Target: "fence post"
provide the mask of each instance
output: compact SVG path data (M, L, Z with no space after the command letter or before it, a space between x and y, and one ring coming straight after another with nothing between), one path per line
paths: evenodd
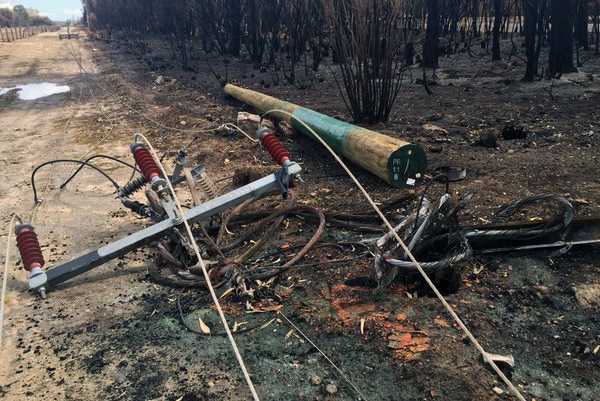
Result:
M15 39L15 35L13 27L11 26L10 28L12 40L13 42L17 39Z

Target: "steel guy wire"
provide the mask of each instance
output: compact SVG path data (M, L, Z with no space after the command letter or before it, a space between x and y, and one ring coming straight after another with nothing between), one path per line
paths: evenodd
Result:
M201 256L200 251L190 226L185 217L185 213L170 181L166 178L166 182L173 197L174 202L179 213L183 218L183 224L189 237L192 246L196 255L210 293L216 308L218 312L237 360L247 383L253 398L256 401L261 401L256 391L238 347L225 316L207 271L205 263ZM159 167L164 177L168 177L167 173L159 159L157 154L148 139L143 134L136 134L136 138L140 138L148 145L148 149L151 153Z
M326 142L310 127L302 120L291 113L284 110L273 109L263 113L263 117L276 112L284 114L294 119L298 122L306 129L326 148L346 172L354 182L365 198L382 220L421 275L431 289L447 311L453 318L481 354L484 361L488 363L513 393L520 401L527 401L524 397L505 374L504 374L481 345L475 337L462 321L452 307L446 300L424 270L420 263L416 259L410 250L395 230L392 225L379 208L366 190L360 183L347 166Z

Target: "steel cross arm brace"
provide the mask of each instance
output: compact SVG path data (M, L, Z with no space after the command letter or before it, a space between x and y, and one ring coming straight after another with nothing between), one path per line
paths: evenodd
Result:
M128 236L40 274L30 276L29 283L30 289L37 291L43 295L48 288L55 287L61 283L90 270L164 236L170 230L179 225L169 218ZM275 189L282 189L281 176L285 177L297 175L301 172L301 167L296 163L290 162L282 169L286 172L278 172L265 177L204 203L189 210L185 213L185 218L190 224L210 217L224 210L235 206L250 198L259 196Z

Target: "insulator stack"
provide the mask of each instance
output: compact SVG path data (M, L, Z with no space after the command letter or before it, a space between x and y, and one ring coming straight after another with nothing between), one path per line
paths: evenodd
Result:
M143 188L148 182L145 176L140 176L130 181L119 189L119 195L124 197L128 197Z
M33 226L26 224L21 224L14 229L17 236L17 244L24 268L29 271L36 267L40 268L44 266L45 262L37 236L33 230Z
M157 164L151 154L149 150L142 144L138 143L131 144L131 148L134 158L142 173L148 182L151 182L153 177L160 176L160 170Z
M283 145L280 140L276 137L274 133L266 129L261 129L258 133L259 140L260 140L265 150L271 155L273 159L277 164L282 165L286 161L291 161L291 157L289 152Z
M218 189L213 181L207 173L204 171L197 176L197 181L201 189L208 199L214 199L218 193Z

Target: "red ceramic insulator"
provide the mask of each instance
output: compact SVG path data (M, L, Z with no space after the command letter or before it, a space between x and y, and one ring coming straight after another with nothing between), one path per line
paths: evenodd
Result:
M25 270L31 271L33 267L42 267L45 263L41 249L35 232L26 228L20 230L17 235L17 244Z
M160 170L157 164L148 149L141 145L137 146L133 149L133 155L136 162L148 182L151 182L152 178L156 176L160 176Z
M290 162L291 158L290 154L288 151L279 140L273 133L269 132L262 135L260 139L264 147L267 151L272 157L275 162L282 166L286 160Z

